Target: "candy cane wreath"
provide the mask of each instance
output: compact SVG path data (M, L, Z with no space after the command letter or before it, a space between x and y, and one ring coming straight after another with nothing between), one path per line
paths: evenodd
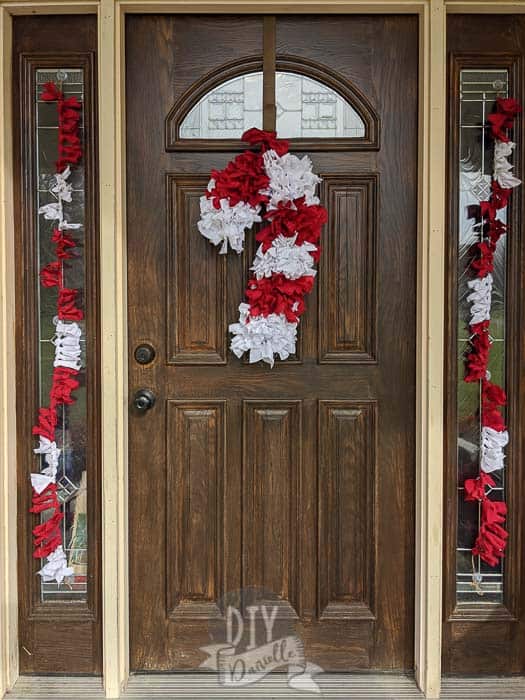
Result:
M315 191L320 179L313 171L309 157L298 158L288 152L288 142L277 138L275 133L253 128L243 133L242 140L259 149L241 153L221 171L212 171L206 192L200 201L201 218L198 224L200 233L220 248L219 253L226 254L229 246L238 253L242 253L245 233L257 222L267 223L255 236L260 244L251 268L252 273L245 294L247 301L239 305L240 319L228 328L232 334L231 350L238 358L248 351L250 364L261 360L273 367L275 355L284 360L295 352L299 318L306 308L304 298L312 289L316 272L314 265L319 261L321 228L327 220L327 210L320 205Z

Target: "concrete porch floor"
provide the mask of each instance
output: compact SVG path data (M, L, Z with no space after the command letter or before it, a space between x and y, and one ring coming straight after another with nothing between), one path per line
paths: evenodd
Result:
M283 677L269 677L253 686L237 689L226 688L219 685L214 675L177 674L167 675L148 674L144 675L132 675L123 699L144 700L159 698L166 700L201 698L208 700L226 700L258 698L269 700L301 700L319 698L330 700L409 700L424 697L417 688L412 677L387 674L320 674L317 678L322 693L301 693L288 688ZM53 700L57 698L75 700L101 700L104 696L101 680L96 678L66 677L24 677L19 679L13 691L5 696L6 700ZM489 678L443 678L441 700L525 700L525 678Z

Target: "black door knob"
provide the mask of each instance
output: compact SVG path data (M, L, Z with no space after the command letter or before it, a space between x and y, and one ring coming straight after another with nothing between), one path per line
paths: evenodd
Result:
M135 349L134 356L136 361L140 364L149 364L154 360L155 356L155 349L149 344L145 343L140 345Z
M153 392L147 389L140 389L135 394L133 402L136 409L142 412L149 410L154 406L156 398Z

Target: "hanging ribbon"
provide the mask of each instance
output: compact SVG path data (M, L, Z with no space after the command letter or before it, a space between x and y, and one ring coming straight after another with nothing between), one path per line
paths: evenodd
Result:
M508 135L521 108L515 100L498 98L494 113L488 116L489 129L494 142L494 162L490 198L480 203L482 240L473 247L473 257L468 266L473 278L467 283L471 291L467 298L470 303L470 349L466 357L465 382L480 382L481 404L480 408L481 426L479 477L464 481L465 501L477 501L481 504L479 527L472 553L491 567L497 566L504 554L509 533L504 528L507 511L506 503L491 499L492 490L496 484L490 473L504 468L504 449L509 439L502 410L507 401L504 389L492 382L488 368L491 348L490 328L493 282L494 257L498 240L509 231L507 225L501 216L508 206L512 190L521 183L512 173L512 165L508 159L515 147Z
M64 269L65 261L74 257L75 241L70 231L80 228L80 224L67 222L65 209L72 200L72 186L70 180L72 169L80 163L83 154L79 130L81 114L81 104L76 97L65 98L63 93L54 82L45 83L40 99L57 105L58 149L55 174L49 191L54 201L39 208L39 214L47 220L55 222L51 240L55 245L55 259L40 270L40 283L45 288L57 287L57 301L56 334L52 341L55 346L55 355L48 406L39 408L38 420L32 431L34 435L39 437L39 443L34 452L42 456L44 465L40 472L31 474L31 480L33 491L31 513L45 514L45 520L33 528L34 544L33 557L46 560L38 573L44 582L55 581L60 584L65 577L73 575L73 569L68 567L62 536L63 508L58 497L59 489L56 479L61 450L57 447L56 434L59 427L59 410L61 406L72 404L75 400L73 392L79 387L78 373L81 367L80 328L76 322L83 319L83 312L79 305L79 290L66 287L64 283Z

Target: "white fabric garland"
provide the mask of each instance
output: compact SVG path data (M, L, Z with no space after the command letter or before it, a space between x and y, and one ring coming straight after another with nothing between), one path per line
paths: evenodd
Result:
M259 215L260 207L254 207L244 202L240 202L231 207L227 199L220 199L220 209L216 209L211 199L203 195L200 199L200 208L201 218L198 224L199 232L213 244L220 247L219 254L226 254L228 250L228 244L237 254L242 252L244 243L245 231L261 220ZM210 193L215 187L215 179L211 178L207 186Z
M80 340L82 332L80 326L75 322L67 322L56 319L56 333L55 338L51 341L55 346L55 354L54 367L65 367L80 371L81 365L81 351Z
M502 188L514 188L520 185L521 181L513 175L511 171L514 166L508 161L508 157L511 156L516 144L512 142L505 142L497 140L494 147L494 165L493 176Z
M63 321L55 317L54 322L56 327L55 336L51 341L55 347L54 367L64 367L76 370L81 369L81 348L80 341L82 334L81 327L75 322ZM54 180L48 192L57 200L39 208L39 214L47 220L56 220L58 230L80 229L81 224L67 222L64 212L63 203L70 203L72 199L72 186L69 180L71 171L69 165L63 172L54 174ZM56 483L61 450L57 447L56 442L40 436L38 447L34 449L35 454L43 455L45 466L38 473L31 473L31 485L39 495L51 484ZM47 556L44 564L38 572L44 582L56 581L59 585L66 577L74 575L73 569L67 565L67 558L61 544Z
M487 474L505 467L505 458L504 449L509 440L508 431L497 431L489 427L482 427L481 432L480 459L480 469ZM468 286L471 291L466 300L470 303L470 326L491 319L491 312L493 281L493 277L489 272L484 278L476 277L468 282ZM513 165L508 161L515 147L514 143L495 140L494 152L493 178L502 188L515 188L522 182L512 174Z
M483 472L488 473L504 468L504 462L505 456L503 448L508 444L509 438L508 431L499 432L489 427L483 427L481 439L481 452L480 467Z
M305 242L299 246L295 245L297 234L291 237L280 235L274 240L271 247L264 253L262 245L258 248L254 262L251 268L258 280L268 276L269 277L274 273L282 273L289 279L297 279L303 276L316 276L316 271L314 267L315 262L310 252L316 252L317 248L313 243Z
M307 205L319 204L319 199L315 193L317 185L321 182L321 178L312 172L312 163L309 157L305 155L301 159L289 152L280 157L274 150L268 150L263 156L266 173L271 180L268 189L263 192L269 196L268 209L277 208L280 203L304 197Z
M245 352L249 352L249 362L254 363L262 360L273 367L276 354L283 361L295 352L297 333L297 323L289 322L283 314L271 314L264 316L250 317L250 305L242 302L239 307L240 316L239 322L230 325L229 330L233 335L231 343L231 350L239 359Z
M482 278L477 277L468 282L468 287L474 291L466 297L471 304L470 311L471 316L470 323L471 325L479 323L486 320L490 320L491 303L493 280L491 273Z
M42 582L49 582L56 581L59 585L67 577L72 576L74 572L73 568L67 566L67 559L64 551L62 545L59 545L47 558L45 565L37 572L42 578Z

